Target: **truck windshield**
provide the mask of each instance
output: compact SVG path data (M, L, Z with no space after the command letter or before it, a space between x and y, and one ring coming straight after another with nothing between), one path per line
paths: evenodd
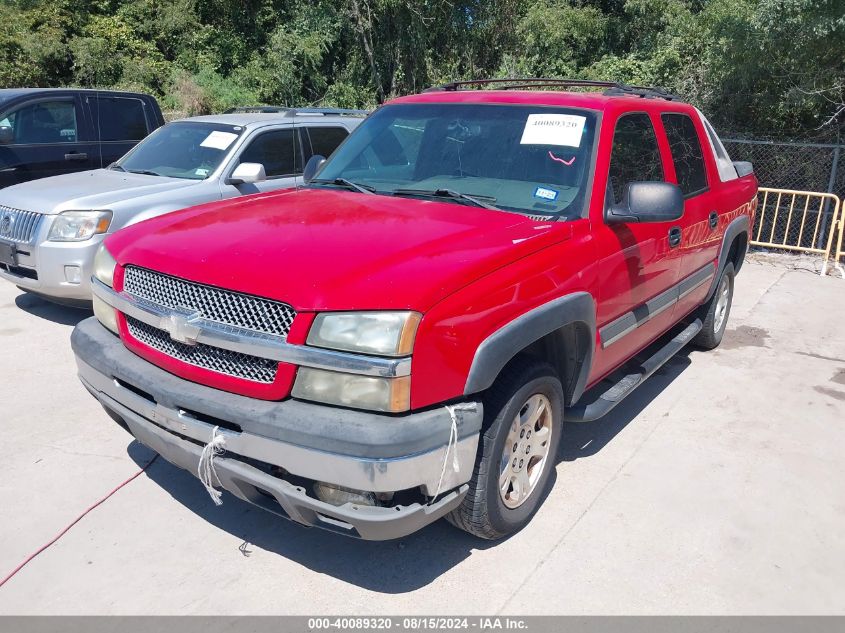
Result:
M580 218L590 168L596 117L592 111L557 107L451 103L447 104L400 104L385 106L370 116L332 156L317 175L313 186L358 186L378 194L436 199L444 201L566 219Z
M115 167L129 172L188 179L202 180L208 177L219 165L243 130L240 126L200 122L182 121L168 124L158 129L138 144L135 148L116 163Z

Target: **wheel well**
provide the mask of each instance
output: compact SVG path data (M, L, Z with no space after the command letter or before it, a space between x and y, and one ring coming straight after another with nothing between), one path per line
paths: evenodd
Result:
M553 366L557 372L563 386L566 406L572 405L572 397L575 391L583 365L588 359L590 355L590 331L586 323L576 322L564 326L557 330L533 342L517 354L508 364L527 359L539 360L547 362Z
M733 240L730 246L726 262L730 262L734 264L735 273L739 271L743 263L748 247L748 235L744 232L740 232Z

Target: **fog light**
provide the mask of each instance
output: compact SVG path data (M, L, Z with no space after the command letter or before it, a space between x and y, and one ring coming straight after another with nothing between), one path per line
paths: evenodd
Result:
M64 266L64 271L65 277L67 282L73 284L80 284L82 276L81 272L81 268L78 266Z
M379 505L375 493L356 490L323 482L316 482L314 485L314 492L320 500L335 506L341 506L347 503L351 503L366 506L375 506Z

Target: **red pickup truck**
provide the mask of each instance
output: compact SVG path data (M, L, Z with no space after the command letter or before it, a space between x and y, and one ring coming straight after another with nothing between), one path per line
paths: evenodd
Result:
M455 83L392 101L372 114L324 164L315 156L306 168L304 187L196 207L135 225L108 238L98 254L93 281L95 317L79 323L71 338L82 382L120 425L169 461L198 475L217 503L221 489L297 522L367 539L390 539L408 534L441 517L479 537L497 539L524 527L545 498L565 423L600 419L689 341L705 350L719 345L730 310L735 276L743 263L756 204L757 182L748 163L732 163L710 124L699 111L662 91L604 82L513 80L482 89L474 82Z

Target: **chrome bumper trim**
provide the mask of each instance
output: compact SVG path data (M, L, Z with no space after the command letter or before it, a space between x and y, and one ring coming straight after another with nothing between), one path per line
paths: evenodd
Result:
M279 466L293 474L311 479L371 492L394 492L421 486L429 497L437 491L444 462L448 438L444 438L443 448L395 458L360 458L307 448L243 432L239 433L222 428L217 431L225 436L227 452ZM135 415L173 433L204 443L212 439L213 426L183 411L169 408L149 401L77 358L78 372L83 384L101 403L122 415ZM472 473L480 435L476 434L457 441L456 450L460 470L456 472L451 466L446 468L439 490L444 491L453 489L468 481Z
M301 345L289 344L283 336L261 333L233 326L225 325L184 312L165 308L125 292L117 292L97 279L92 277L91 284L94 295L117 310L151 326L171 333L171 337L180 342L189 344L200 343L236 352L296 365L347 373L389 378L407 376L411 374L411 357L389 359L336 351Z

